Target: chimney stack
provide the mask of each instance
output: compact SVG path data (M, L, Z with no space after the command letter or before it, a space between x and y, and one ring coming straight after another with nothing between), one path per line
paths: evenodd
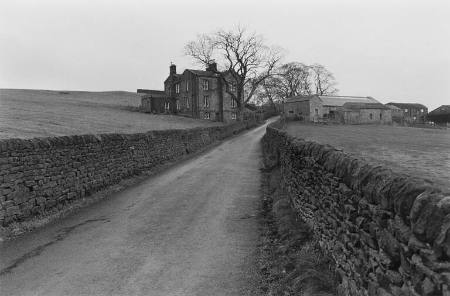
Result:
M170 75L176 74L176 65L171 63L170 68Z
M211 61L213 62L209 63L208 68L207 66L206 71L217 72L217 63L215 61Z

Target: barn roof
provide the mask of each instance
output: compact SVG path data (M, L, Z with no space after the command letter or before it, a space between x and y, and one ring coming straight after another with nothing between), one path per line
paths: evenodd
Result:
M450 105L443 105L430 112L429 113L428 115L432 115L430 116L437 115L450 115Z
M348 102L343 105L344 110L345 109L353 110L370 109L375 109L388 110L389 108L384 105L380 103L370 103L352 102Z
M295 96L287 99L286 102L288 103L293 102L297 102L308 101L312 98L314 97L318 97L322 102L324 106L342 107L345 103L381 103L371 97L349 96L328 96L316 95L312 95L310 96Z
M338 106L336 107L344 106L344 104L349 103L379 103L378 101L371 97L367 97L347 96L318 96L322 101L324 106Z
M386 107L392 110L397 111L402 110L402 109L398 107L393 105L385 104Z
M417 103L402 103L390 102L386 104L388 105L392 105L402 109L427 109L427 107L421 104Z

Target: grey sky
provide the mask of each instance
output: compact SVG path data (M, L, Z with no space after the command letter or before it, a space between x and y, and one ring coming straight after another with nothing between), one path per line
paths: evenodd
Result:
M219 28L232 28L239 24L263 35L269 44L281 46L287 51L285 62L322 63L336 75L340 95L355 95L372 96L384 102L398 101L423 103L431 109L443 104L450 104L450 0L408 1L349 1L318 0L304 1L255 1L233 0L222 1L206 0L171 1L82 1L17 0L0 2L0 88L26 88L88 90L135 90L141 88L161 89L171 61L181 70L194 65L183 54L183 46L198 33L214 31Z

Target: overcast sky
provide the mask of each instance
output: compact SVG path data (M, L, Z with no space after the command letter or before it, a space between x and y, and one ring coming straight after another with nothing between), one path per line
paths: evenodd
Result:
M363 1L359 0L263 1L230 0L144 1L135 0L115 1L6 0L0 2L0 88L23 88L85 90L125 90L134 91L138 88L162 89L164 80L168 74L170 62L174 62L180 71L187 67L193 67L191 60L183 55L183 46L199 33L213 31L220 28L230 29L240 24L264 36L268 44L282 46L287 52L285 61L297 61L309 64L321 63L334 73L337 80L340 95L372 96L381 101L420 102L433 109L443 104L450 104L450 0L407 1L391 0Z

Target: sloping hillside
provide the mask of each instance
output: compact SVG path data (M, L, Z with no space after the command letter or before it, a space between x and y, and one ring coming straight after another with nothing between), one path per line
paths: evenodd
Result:
M114 133L134 133L152 130L188 128L218 124L207 121L167 115L154 115L141 113L133 111L140 103L140 96L136 93L121 91L99 92L68 91L30 90L10 89L0 89L0 138L26 138L83 134Z

